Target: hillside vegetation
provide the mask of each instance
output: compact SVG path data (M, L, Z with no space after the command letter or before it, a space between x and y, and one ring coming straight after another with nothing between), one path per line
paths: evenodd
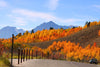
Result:
M57 42L58 41L70 41L76 43L80 43L81 46L84 47L89 44L93 45L92 44L95 42L96 42L98 46L100 44L99 41L100 38L98 36L98 32L100 29L100 20L99 22L93 21L95 22L87 22L84 27L80 27L67 29L51 29L47 30L46 28L46 30L38 31L34 33L34 32L33 30L30 34L27 30L23 35L20 33L16 36L15 35L14 43L15 41L15 45L16 49L18 47L26 47L26 45L29 46L29 45L33 46L37 46L42 48L46 48L50 45L55 41ZM10 47L12 42L10 41L12 41L10 37L9 39L1 39L2 45L3 43L6 47Z
M100 37L98 36L98 32L100 29L100 25L94 25L96 26L92 26L84 29L71 35L61 38L49 41L36 43L32 43L29 45L36 46L43 48L46 48L50 45L55 41L57 42L60 41L70 41L76 43L80 43L81 46L84 47L88 45L89 44L93 45L94 41L95 43L96 41L97 45L100 45Z
M88 22L84 27L80 27L68 29L54 29L38 31L35 33L29 33L27 30L23 35L19 33L18 35L13 38L15 38L14 41L14 50L17 50L18 48L19 47L29 49L35 51L34 53L36 53L36 51L41 52L46 56L48 56L48 52L52 57L54 53L54 57L59 59L60 57L61 59L61 55L66 56L66 60L83 61L87 61L91 59L91 58L95 58L100 61L100 22ZM0 39L0 43L1 49L0 56L2 57L4 52L8 52L8 55L5 56L8 57L10 48L11 48L12 38L8 38L10 39ZM15 51L14 51L15 53L17 52Z
M78 28L64 29L54 29L46 30L38 31L35 33L29 33L27 30L22 36L20 33L16 36L15 37L14 41L15 45L15 47L19 47L17 46L21 47L25 47L25 44L37 43L42 42L53 40L67 36L68 36L75 33L76 32L80 31L81 30L83 29L80 27L76 27ZM1 41L3 42L1 43L7 46L5 47L10 47L12 42L11 38L7 39L3 39ZM37 46L38 46L38 45L37 44ZM41 44L41 46L42 46L42 45Z

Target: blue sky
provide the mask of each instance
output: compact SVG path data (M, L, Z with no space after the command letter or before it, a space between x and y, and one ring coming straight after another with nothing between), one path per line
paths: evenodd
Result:
M78 25L82 26L84 25L86 21L99 21L100 19L100 0L0 0L0 29L6 26L11 26L24 29L26 30L30 30L34 28L44 22L53 21L57 24L62 25L68 26L69 25Z

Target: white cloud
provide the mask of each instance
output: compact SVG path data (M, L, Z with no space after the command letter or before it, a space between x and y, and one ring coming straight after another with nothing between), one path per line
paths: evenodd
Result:
M16 23L13 24L19 26L23 26L27 25L25 18L21 17L14 16L12 15L7 15L13 19L12 21Z
M29 18L34 18L32 19L36 18L34 19L38 18L46 20L48 20L52 19L50 20L55 19L55 17L47 13L38 12L32 11L21 9L16 9L11 12L18 14L19 14L23 16L25 16Z
M24 26L26 25L26 22L23 18L19 17L15 17L15 21L14 19L15 23L16 21L15 25Z
M6 1L0 0L0 7L6 7L7 5L7 3L5 2Z
M100 5L93 5L93 7L100 8Z
M24 26L28 24L34 24L34 22L38 22L42 23L42 20L44 22L53 21L62 23L66 23L66 24L70 25L74 23L80 21L84 21L81 19L73 18L65 19L58 17L55 16L51 14L47 13L39 12L33 11L22 9L16 9L11 11L13 12L9 15L12 19L12 21L14 21L16 25Z
M60 21L64 23L72 23L80 21L84 21L82 19L70 18L68 19L57 19Z
M47 4L47 7L52 10L55 10L57 8L59 1L60 0L49 0Z

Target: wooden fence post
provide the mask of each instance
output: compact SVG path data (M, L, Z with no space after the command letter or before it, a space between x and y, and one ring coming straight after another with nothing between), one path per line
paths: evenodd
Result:
M66 55L64 55L64 59L66 60Z
M32 50L32 60L33 58L33 48Z
M49 60L49 52L47 52L47 57Z
M25 61L25 49L23 49L23 61Z
M43 51L41 54L41 58L43 58Z
M53 54L53 61L54 59L54 52Z
M30 48L29 50L29 61L30 59Z
M23 49L21 49L21 62L22 64L23 54Z
M12 34L12 42L11 53L11 67L14 67L12 66L13 62L13 51L14 39L14 34Z
M36 51L36 60L37 58L37 49Z
M18 63L19 65L20 57L20 48L18 48Z
M26 55L26 60L27 62L28 50L27 48Z

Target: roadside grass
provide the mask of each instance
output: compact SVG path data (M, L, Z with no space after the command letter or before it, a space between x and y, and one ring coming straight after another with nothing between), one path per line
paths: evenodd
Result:
M54 58L51 59L53 60L66 61L78 62L83 63L88 63L89 65L89 62L85 60L78 60L80 59L76 60L72 59L73 58L69 59L59 58L58 59ZM37 56L33 56L33 59L50 59L52 58L43 57L39 56L35 57ZM18 59L18 55L14 53L13 55L13 59ZM29 60L29 56L27 56L27 60ZM32 56L30 56L30 59L32 59ZM26 60L26 55L24 59ZM11 56L8 58L11 59ZM97 64L100 65L100 62ZM20 59L21 61L21 57L20 55ZM1 63L1 62L0 61L0 63Z
M0 67L10 67L10 63L8 59L0 56Z

